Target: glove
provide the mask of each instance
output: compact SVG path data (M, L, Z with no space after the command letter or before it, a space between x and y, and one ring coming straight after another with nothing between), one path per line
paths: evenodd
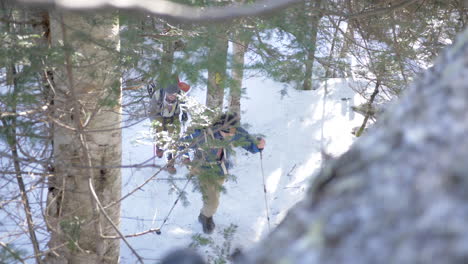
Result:
M262 152L265 146L265 142L266 143L264 139L260 137L257 137L257 142L258 140L257 147L258 148L260 152Z
M181 120L184 122L188 120L188 116L186 112L182 112Z

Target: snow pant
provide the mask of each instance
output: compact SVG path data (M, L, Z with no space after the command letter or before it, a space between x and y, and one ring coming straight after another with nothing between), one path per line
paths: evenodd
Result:
M173 143L179 141L180 125L180 121L178 116L167 117L157 116L152 122L152 126L154 134L154 138L157 147L161 149L165 148L174 151L178 148ZM162 133L166 131L168 133Z
M207 217L212 217L216 212L219 205L219 200L222 187L225 181L225 177L220 176L215 179L207 179L199 177L200 186L202 195L203 202L203 206L200 213Z

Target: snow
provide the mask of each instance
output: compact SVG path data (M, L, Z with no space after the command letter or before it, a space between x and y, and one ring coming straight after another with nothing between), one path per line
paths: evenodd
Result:
M227 256L223 249L247 248L258 242L269 233L262 173L262 164L267 193L266 198L270 220L271 230L278 225L292 206L304 197L308 184L321 165L321 149L335 157L346 151L353 142L352 128L361 125L363 117L350 111L350 107L362 103L363 99L350 88L352 81L345 79L330 79L316 90L304 91L288 89L282 84L263 78L257 77L243 80L246 93L240 104L243 112L241 121L250 133L264 135L267 144L260 160L260 154L251 154L241 148L236 149L235 164L231 171L237 178L224 184L226 192L221 195L220 205L214 217L216 228L212 235L203 234L201 226L196 219L202 206L201 195L190 183L186 189L189 206L184 206L182 201L178 201L163 228L161 236L152 233L128 239L134 249L149 263L157 261L173 249L201 243L196 237L209 239L208 245L196 247L198 251L208 260ZM154 179L123 201L121 226L123 234L131 234L145 231L151 228L159 228L173 206L178 192L170 192L174 188L167 179L167 172L161 172ZM149 132L149 120L123 130L123 164L135 164L149 159L153 156L152 143L141 141L141 135ZM126 194L154 175L158 169L146 167L139 169L123 169L123 194ZM136 258L125 244L121 243L121 263L135 263ZM189 94L204 104L205 91L198 89ZM188 169L178 164L176 178L184 178ZM183 188L187 180L176 180L177 188ZM163 159L157 159L155 163L163 165ZM238 227L233 230L228 228L233 224ZM232 237L226 235L229 230Z

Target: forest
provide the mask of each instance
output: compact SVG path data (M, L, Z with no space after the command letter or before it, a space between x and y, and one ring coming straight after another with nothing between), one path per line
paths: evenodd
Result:
M278 93L281 97L293 94L332 96L327 84L341 80L362 84L347 88L362 99L362 103L351 106L348 110L363 118L351 131L338 131L351 136L354 144L341 155L327 152L323 147L308 151L320 157L320 170L308 180L303 199L290 207L263 239L241 252L221 252L222 258L203 258L207 263L464 263L468 258L468 231L464 223L468 216L466 190L468 179L465 157L468 153L468 6L464 0L375 0L155 1L65 1L0 0L0 156L0 263L91 263L180 263L174 260L152 259L132 244L133 237L164 235L163 225L136 233L126 233L121 227L123 202L138 196L146 186L126 187L125 170L151 169L155 177L167 177L178 200L190 207L186 189L177 182L179 176L188 184L192 179L192 173L170 175L171 159L181 171L187 150L182 140L170 143L177 146L168 162L155 164L156 144L152 159L139 163L123 161L127 147L123 134L149 120L152 95L174 83L190 85L190 92L181 95L187 102L181 112L189 114L190 127L205 127L221 113L234 113L242 123L256 114L268 115L267 111L245 106L256 88L249 84L249 78L264 78L283 87ZM197 194L204 188L200 177L192 187ZM198 94L206 100L198 104L189 98ZM295 130L283 124L275 124L274 129ZM260 154L266 155L270 142L267 136L265 151L259 147ZM312 135L296 139L306 145ZM184 124L181 134L193 131ZM120 256L123 247L132 257ZM285 113L268 118L282 120ZM263 136L255 134L257 147ZM297 103L297 112L306 111Z

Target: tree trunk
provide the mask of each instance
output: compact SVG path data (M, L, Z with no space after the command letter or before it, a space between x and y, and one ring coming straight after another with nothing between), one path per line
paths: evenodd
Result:
M405 72L404 60L405 60L401 53L401 50L397 34L396 24L397 24L396 20L394 16L392 16L392 29L391 27L392 33L393 45L393 50L395 54L396 59L400 69L401 76L404 82L404 85L407 86L408 84L408 78Z
M340 67L342 77L350 78L352 77L351 64L349 63L348 54L351 45L353 44L354 40L354 31L352 27L353 23L348 23L344 36L343 45L339 53L339 57L340 61L344 64Z
M228 54L228 40L226 30L224 27L220 26L215 30L212 38L213 42L214 42L210 48L208 62L208 74L207 95L206 104L208 108L222 110L223 103L224 97L224 91L226 84L227 52Z
M241 114L241 106L240 101L242 90L242 85L244 69L244 58L248 45L248 41L244 41L239 38L237 33L237 36L233 45L233 62L232 77L233 81L231 86L230 93L229 112L236 113L240 118Z
M175 84L177 80L173 80L172 77L172 69L174 61L174 42L172 39L166 40L168 39L164 39L163 42L163 49L162 47L163 52L161 57L159 73L158 84L162 87L159 87L164 89L164 88L171 84ZM165 24L166 30L169 30L166 23L166 26Z
M414 84L400 101L399 105L389 109L370 132L358 140L347 153L327 164L314 180L306 198L292 209L278 227L258 246L247 253L241 263L322 263L379 263L383 262L400 263L465 263L467 258L468 238L468 228L466 224L468 196L468 166L466 160L468 152L468 31L464 31L454 45L441 56L433 68L426 72L422 79Z
M317 41L318 29L320 21L323 15L319 13L316 10L321 7L323 0L317 0L313 3L308 3L312 6L309 8L305 7L304 12L313 12L309 21L309 26L310 30L308 39L308 43L306 43L307 49L307 59L305 63L305 72L303 85L302 90L312 90L312 84L313 66L315 58L315 53L317 45Z
M54 251L47 255L45 263L60 264L89 263L118 263L119 255L119 240L104 239L103 236L115 236L116 232L103 215L103 211L97 207L97 199L105 207L121 197L121 173L118 167L121 163L121 88L120 75L118 67L119 29L117 16L110 14L102 14L98 16L86 16L68 12L55 14L51 18L51 28L52 46L64 49L64 62L59 62L54 75L55 88L54 107L54 171L55 175L49 179L49 190L46 214L46 219L51 235L48 247ZM120 207L118 204L105 209L105 213L111 218L114 224L119 225Z
M355 23L352 21L348 21L347 24L346 30L343 36L343 44L341 49L339 53L339 58L343 64L341 69L341 73L343 77L349 78L353 78L351 66L352 68L352 66L348 57L348 53L349 53L351 47L355 41L354 32L354 27ZM351 0L347 0L346 3L348 11L348 12L352 13L353 8L352 5Z

